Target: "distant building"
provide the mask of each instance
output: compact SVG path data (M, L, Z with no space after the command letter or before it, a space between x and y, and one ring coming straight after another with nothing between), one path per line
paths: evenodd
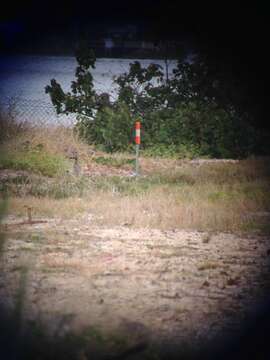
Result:
M146 58L150 58L154 56L158 58L176 58L178 55L179 49L183 50L183 44L181 41L169 40L165 40L156 42L150 38L145 38L144 30L141 25L133 25L131 24L127 25L102 27L98 24L92 24L92 28L87 28L86 32L90 47L94 49L97 57L126 57L135 58L139 57Z
M107 33L109 37L120 40L132 40L136 39L138 34L138 30L137 26L133 25L127 25L123 26L116 26L108 28Z
M150 50L154 51L156 48L155 44L153 43L155 42L147 41L142 41L141 46L143 50Z
M106 49L111 50L114 46L114 40L113 42L112 38L105 38L104 41L104 45Z
M104 39L104 44L106 55L111 56L112 54L112 49L114 48L115 44L112 38L109 37Z

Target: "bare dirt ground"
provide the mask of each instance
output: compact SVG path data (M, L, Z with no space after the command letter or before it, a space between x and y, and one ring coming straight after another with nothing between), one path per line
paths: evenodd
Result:
M113 228L98 227L91 224L92 214L85 214L80 220L42 219L48 222L26 225L15 225L23 220L10 216L5 219L2 228L5 235L4 249L1 261L0 288L0 300L3 306L12 308L20 285L22 269L26 269L26 291L23 302L25 321L40 319L47 324L49 331L79 331L85 327L92 326L102 333L118 332L133 339L134 344L143 340L149 342L158 338L160 342L169 340L176 343L192 341L193 346L211 341L220 335L232 336L238 332L241 326L256 304L265 299L270 290L269 260L270 248L269 238L261 236L242 236L226 233L209 233L175 230L135 229L125 226Z

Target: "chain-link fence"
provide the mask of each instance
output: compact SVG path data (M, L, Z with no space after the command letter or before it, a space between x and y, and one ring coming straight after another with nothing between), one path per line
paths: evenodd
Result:
M58 124L69 126L74 124L76 120L76 114L62 115L57 115L55 110L53 106L50 102L40 101L41 100L28 99L17 97L10 98L6 97L1 99L0 104L1 114L3 118L7 117L15 120L18 122L29 122L33 124L41 125Z

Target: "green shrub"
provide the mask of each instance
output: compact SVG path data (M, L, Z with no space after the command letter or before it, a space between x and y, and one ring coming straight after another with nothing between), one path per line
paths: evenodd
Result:
M143 155L147 157L158 157L163 158L182 159L186 158L187 159L193 159L198 157L202 157L202 152L201 152L199 147L193 144L168 145L160 143L156 143L158 144L153 145L150 147L146 147L142 152Z
M191 102L187 104L179 104L177 108L169 110L161 110L148 114L143 121L143 137L142 144L148 154L158 156L181 157L193 158L198 156L222 158L239 157L237 158L245 157L251 154L255 149L258 138L257 134L254 128L247 123L222 109L218 108L215 104L208 105L197 102Z
M128 149L132 144L132 140L134 121L126 105L121 103L120 103L112 107L105 107L100 109L93 120L84 116L79 116L76 126L79 135L85 139L88 143L92 143L98 145L103 145L103 150L110 152L114 152Z

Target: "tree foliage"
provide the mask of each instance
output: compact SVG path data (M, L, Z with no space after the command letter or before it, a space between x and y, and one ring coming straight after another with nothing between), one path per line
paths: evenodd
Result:
M75 80L71 84L71 91L65 93L59 83L54 79L51 80L51 84L46 86L45 92L49 94L52 102L56 110L57 114L62 114L76 113L90 117L93 117L93 112L97 107L97 95L94 89L93 81L93 77L90 70L95 68L95 56L92 50L90 50L84 43L76 52L76 59L78 63L75 74Z
M244 157L255 151L258 134L251 125L250 116L243 105L243 96L238 79L232 76L230 72L220 64L210 63L206 58L198 57L191 62L183 59L179 61L171 76L164 76L163 68L155 63L143 68L138 60L130 64L129 71L118 76L115 80L118 89L117 98L114 103L110 102L108 93L99 95L95 92L91 71L95 66L95 56L87 47L82 47L76 54L78 65L70 92L65 93L55 79L51 80L51 85L46 86L46 91L50 96L57 113L77 113L77 123L75 128L84 139L90 143L97 145L102 145L105 150L112 151L127 150L132 143L132 130L134 122L140 117L143 127L143 148L169 148L181 153L184 149L195 156L200 155L219 157Z

